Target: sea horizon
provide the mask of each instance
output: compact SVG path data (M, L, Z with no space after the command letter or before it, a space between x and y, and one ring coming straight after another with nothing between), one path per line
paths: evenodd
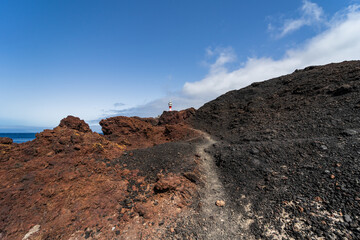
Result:
M16 143L22 143L34 140L36 135L36 132L31 133L25 132L27 133L7 133L3 132L5 133L0 133L0 137L7 137L13 139L13 142Z

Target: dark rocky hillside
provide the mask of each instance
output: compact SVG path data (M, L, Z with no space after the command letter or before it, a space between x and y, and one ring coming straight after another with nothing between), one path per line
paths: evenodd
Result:
M210 150L215 159L219 175L227 194L229 203L234 210L248 217L252 223L249 230L255 238L282 239L280 238L312 239L323 237L327 239L360 239L360 233L360 61L353 61L323 66L312 66L285 76L258 83L254 83L243 89L229 92L206 104L198 110L195 117L192 121L193 125L215 137L218 141Z

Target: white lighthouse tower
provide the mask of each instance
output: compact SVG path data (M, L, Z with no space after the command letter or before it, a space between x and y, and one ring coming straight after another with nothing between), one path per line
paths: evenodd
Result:
M169 108L169 111L172 111L172 102L170 100L168 104Z

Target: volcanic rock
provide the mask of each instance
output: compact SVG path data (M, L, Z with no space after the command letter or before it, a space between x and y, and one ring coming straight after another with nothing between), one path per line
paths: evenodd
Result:
M28 233L24 236L22 240L26 240L30 238L30 236L39 231L40 229L40 225L36 225L30 229Z
M134 211L138 213L139 215L140 216L146 219L151 219L151 218L154 214L153 208L151 203L149 200L148 202L144 204L145 203L137 203L134 208Z
M188 109L180 112L165 112L160 117L157 125L155 125L155 120L150 118L126 117L123 116L113 117L101 120L99 124L101 125L105 138L123 145L126 145L128 149L145 148L171 141L176 141L189 139L198 135L195 131L190 128L184 121L191 116L191 114L196 110L192 109Z
M347 129L343 131L343 135L348 136L352 136L358 134L358 131L351 129Z
M250 228L251 234L255 239L271 239L275 236L284 236L296 239L325 237L324 233L337 235L341 232L341 238L358 239L359 233L348 224L341 225L343 212L350 212L355 216L360 216L360 203L354 199L360 191L358 176L360 171L359 156L360 140L357 136L357 132L360 127L359 106L360 92L360 60L322 66L314 66L296 71L292 74L253 84L240 90L231 91L206 104L196 111L195 117L191 119L193 125L217 138L218 142L209 151L216 160L220 178L234 210L240 212L243 216L247 214L242 205L250 203L253 223ZM238 198L242 195L246 196L247 203ZM305 210L300 214L297 206L301 206ZM297 225L296 230L287 227ZM254 148L258 150L257 154L252 153ZM323 200L314 202L314 198ZM235 152L231 149L242 149Z
M352 220L350 216L346 214L345 216L344 214L344 220L347 222L351 222Z
M189 108L181 111L164 111L162 115L160 117L158 121L159 126L160 125L171 124L176 124L184 122L187 119L195 115L196 110L193 108Z
M160 193L166 192L169 191L174 190L181 184L181 180L180 177L175 176L171 175L169 175L165 177L161 177L156 183L154 187L155 192Z
M221 200L217 200L215 203L216 206L220 207L224 207L225 205L225 201Z
M131 152L123 156L123 152L128 150L125 144L110 141L104 136L91 131L85 122L75 117L69 116L60 122L58 127L38 133L35 140L20 144L0 144L0 232L3 239L81 239L85 238L102 239L112 239L121 233L123 238L138 239L140 234L146 236L154 236L153 227L143 228L143 223L136 221L137 216L143 217L144 221L154 227L159 220L156 215L166 216L162 228L169 224L177 218L179 206L185 208L191 204L191 200L196 185L181 175L182 172L193 172L197 165L191 161L195 147L189 142L164 144L156 146L156 150L150 149L135 150L134 144ZM162 135L166 127L155 127L147 121L131 118L128 123L136 122L120 131L146 137L146 144L152 145L157 144L143 132L136 132L149 128L150 133L157 132ZM154 188L161 190L170 189L162 194L156 194ZM161 173L162 179L156 182L156 176ZM139 141L141 146L141 136L137 140L134 136L133 141ZM116 226L119 230L111 231L112 226ZM170 200L170 190L175 199ZM157 239L163 238L160 231ZM163 143L170 141L163 137ZM179 130L186 127L178 125ZM193 131L186 128L185 133ZM41 225L41 229L32 227ZM175 154L180 151L182 156ZM124 232L128 227L132 229ZM152 205L156 201L158 205Z
M62 119L59 125L61 127L65 127L82 132L86 133L87 132L92 132L89 126L85 121L80 119L80 118L69 115L66 118Z
M0 137L0 144L7 144L8 145L13 143L13 140L11 138L5 137Z

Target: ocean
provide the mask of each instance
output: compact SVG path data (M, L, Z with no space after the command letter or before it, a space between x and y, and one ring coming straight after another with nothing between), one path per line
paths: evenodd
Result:
M35 139L35 134L37 133L0 133L0 137L5 137L12 138L14 143L23 143Z

